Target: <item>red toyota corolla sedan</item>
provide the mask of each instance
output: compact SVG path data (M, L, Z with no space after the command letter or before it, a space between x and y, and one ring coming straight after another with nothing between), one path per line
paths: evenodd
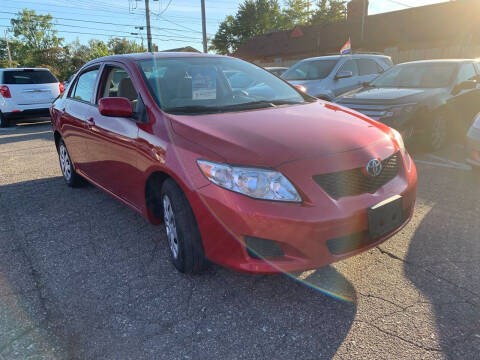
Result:
M77 74L68 90L52 105L51 112L54 135L64 179L72 187L86 179L140 213L154 224L164 224L174 266L181 272L199 272L210 261L244 272L269 273L297 271L321 267L371 248L390 237L408 222L414 209L417 184L416 168L398 132L353 111L308 96L263 69L249 63L229 57L183 53L150 53L106 57L89 62Z

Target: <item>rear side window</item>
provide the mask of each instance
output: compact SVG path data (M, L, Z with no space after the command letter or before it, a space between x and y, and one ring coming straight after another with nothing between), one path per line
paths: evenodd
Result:
M46 70L41 70L28 69L24 70L14 70L4 71L3 76L3 83L8 85L13 84L38 84L55 83L59 81L56 78L50 71Z
M385 57L380 57L376 59L378 60L389 68L393 66L393 62L392 62L391 58Z
M359 74L360 76L365 75L379 74L379 69L377 64L374 60L368 59L358 59L356 60L359 70Z
M70 94L70 97L79 100L87 102L91 102L92 96L94 91L96 80L99 71L98 67L97 69L90 70L85 72L80 75L76 83L74 88Z

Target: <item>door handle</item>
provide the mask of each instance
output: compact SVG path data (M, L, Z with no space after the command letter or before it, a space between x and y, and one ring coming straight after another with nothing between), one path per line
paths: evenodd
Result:
M89 127L91 127L95 125L95 122L93 117L92 117L88 119L87 118L86 122Z

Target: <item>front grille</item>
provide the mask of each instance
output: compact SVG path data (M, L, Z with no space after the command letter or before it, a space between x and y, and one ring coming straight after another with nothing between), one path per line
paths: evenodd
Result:
M361 113L375 120L379 120L385 116L391 107L391 106L380 105L366 104L354 104L339 102L339 105L346 107Z
M398 152L397 153L382 161L382 165L383 169L379 176L375 177L371 177L364 172L364 168L358 168L341 172L317 175L312 178L333 198L338 198L357 195L365 193L373 193L396 177L399 171L400 161L400 156Z

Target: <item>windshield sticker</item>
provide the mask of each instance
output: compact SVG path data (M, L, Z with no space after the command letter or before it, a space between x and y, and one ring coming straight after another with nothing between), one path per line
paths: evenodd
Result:
M191 76L192 80L192 100L213 100L217 98L216 79L216 73L215 68L211 67L203 67L192 67L189 72Z

